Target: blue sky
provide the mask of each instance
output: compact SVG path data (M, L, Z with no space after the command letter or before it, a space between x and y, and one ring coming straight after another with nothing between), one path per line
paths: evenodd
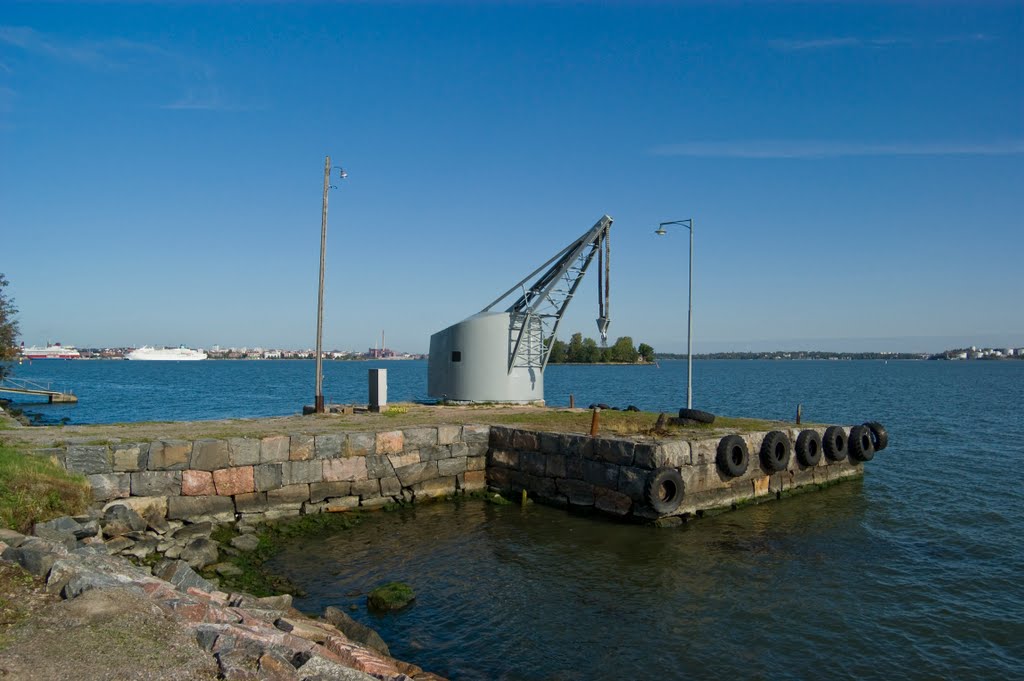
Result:
M426 352L430 334L477 311L607 213L612 216L612 338L625 334L665 351L686 349L686 231L654 236L659 220L695 219L695 351L784 348L935 350L964 343L1024 346L1024 4L995 2L793 3L196 3L5 3L0 14L0 271L9 276L26 344L57 340L81 346L163 344L311 347L314 341L323 162L326 153L350 174L330 196L325 336L327 347L366 348L385 330L391 348ZM571 306L561 332L596 335L596 277L590 274Z

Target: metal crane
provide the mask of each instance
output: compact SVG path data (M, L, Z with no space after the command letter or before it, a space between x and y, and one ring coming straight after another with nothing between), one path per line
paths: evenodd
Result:
M598 328L603 344L607 344L607 334L610 321L610 249L609 236L612 219L606 214L592 227L476 314L431 336L428 366L428 394L449 402L501 402L522 403L543 402L543 371L548 362L559 324L584 275L596 257L598 261ZM502 309L507 300L510 304Z
M607 344L607 331L610 324L609 300L610 292L610 229L613 219L605 214L594 226L483 309L480 313L487 313L519 289L523 292L506 310L510 316L508 372L517 367L544 369L548 361L559 324L567 307L596 254L599 260L598 275L598 294L599 316L596 320L603 346Z

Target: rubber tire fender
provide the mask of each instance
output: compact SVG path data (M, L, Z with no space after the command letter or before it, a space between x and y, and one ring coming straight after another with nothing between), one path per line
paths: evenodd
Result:
M886 429L881 423L874 421L863 424L872 432L872 440L875 452L883 450L888 446L888 435Z
M665 514L674 512L680 505L684 496L684 483L678 469L670 467L660 467L650 472L645 482L644 489L644 497L648 504L658 513Z
M791 455L792 447L790 440L787 434L781 431L771 431L765 437L762 442L760 453L762 463L769 472L777 472L785 470L788 466Z
M715 415L709 412L693 409L681 408L678 415L680 419L686 419L704 424L712 424L715 419Z
M829 460L834 462L841 461L847 458L848 452L848 440L845 432L843 428L839 426L830 426L825 431L823 438L823 450L826 456Z
M875 454L875 450L872 430L865 425L851 427L849 443L849 454L851 459L860 462L866 462L872 460Z
M803 466L810 467L816 466L820 461L822 454L822 439L819 433L815 430L808 429L800 432L795 443L795 449L798 460Z
M749 455L746 442L741 436L733 434L723 437L717 446L716 463L720 472L727 477L738 477L746 472L749 460Z

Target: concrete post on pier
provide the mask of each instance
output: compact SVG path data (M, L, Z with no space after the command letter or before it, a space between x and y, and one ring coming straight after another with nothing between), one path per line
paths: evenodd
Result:
M372 412L380 412L387 408L387 369L369 369L369 410Z

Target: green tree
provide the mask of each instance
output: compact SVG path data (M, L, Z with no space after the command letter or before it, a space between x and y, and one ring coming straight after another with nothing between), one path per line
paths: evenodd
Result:
M569 342L566 355L566 362L575 363L584 362L583 355L583 344L582 333L578 332L572 335Z
M4 275L0 273L0 362L12 361L16 356L17 352L16 340L19 334L18 323L15 317L18 311L12 300L8 298L4 291L9 282ZM10 367L0 364L0 380L10 373Z
M567 352L567 344L560 340L555 339L551 346L551 351L549 357L549 362L557 364L566 362Z
M584 363L595 363L599 361L600 357L600 349L594 339L588 337L582 341L581 358L577 361Z
M610 349L609 355L611 361L623 363L635 363L638 357L638 353L631 337L625 336L617 339L615 343Z
M651 362L654 360L654 356L655 352L653 347L645 343L641 343L638 347L638 352L641 358L645 362Z

